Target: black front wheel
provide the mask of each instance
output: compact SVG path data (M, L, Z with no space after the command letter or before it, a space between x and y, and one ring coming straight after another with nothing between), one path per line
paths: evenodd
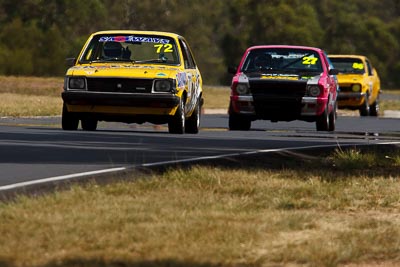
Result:
M95 119L87 118L83 118L85 119L81 119L81 126L83 130L88 131L95 131L97 128L98 121Z
M191 116L186 120L185 131L187 133L193 134L197 134L199 132L200 120L200 112L201 114L200 107L200 101L197 102L199 102L196 106Z
M379 98L377 98L374 103L370 106L370 116L375 116L375 117L379 116L379 109L380 111L379 104Z
M62 129L65 130L77 130L79 122L79 118L78 118L77 114L69 112L64 102L62 112Z
M183 134L185 131L185 106L184 101L185 100L181 99L178 107L176 111L174 116L171 117L168 123L168 125L169 133L176 134Z
M325 108L324 112L319 116L318 117L316 121L316 127L317 131L328 131L329 129L330 120L330 116L328 114L327 108Z
M229 116L229 130L234 131L236 130L241 131L246 131L250 130L251 126L251 120L239 114L234 113L230 113Z
M335 111L332 111L329 115L328 121L329 119L329 124L328 131L335 131L336 120L336 116Z
M362 105L359 110L360 116L369 116L370 112L369 97L369 96L370 95L366 94L364 101Z

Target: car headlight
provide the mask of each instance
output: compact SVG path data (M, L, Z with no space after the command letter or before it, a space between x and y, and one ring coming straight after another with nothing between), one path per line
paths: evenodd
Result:
M319 95L320 95L321 91L319 87L320 86L315 85L311 85L313 86L309 86L308 89L308 94L313 97L315 97Z
M154 84L154 92L171 92L173 87L171 81L165 79L163 80L156 80Z
M236 92L240 95L247 94L249 93L249 89L247 84L241 83L239 83L236 88Z
M361 91L361 85L359 84L353 84L352 86L352 90L353 92L357 92Z
M68 88L71 89L85 89L86 85L85 78L81 77L70 77L69 79L69 83Z

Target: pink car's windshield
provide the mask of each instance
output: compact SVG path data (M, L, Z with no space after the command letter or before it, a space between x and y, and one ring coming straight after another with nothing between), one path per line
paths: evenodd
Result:
M322 72L322 67L320 58L318 53L312 50L283 48L271 48L266 49L252 49L247 56L241 69L242 72L266 72L270 73L275 72L289 72L293 73L304 72L313 72L318 73Z

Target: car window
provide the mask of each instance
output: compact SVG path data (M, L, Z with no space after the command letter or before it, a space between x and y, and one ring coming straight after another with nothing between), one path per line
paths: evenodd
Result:
M303 49L274 48L263 49L254 49L249 52L240 71L247 72L269 71L298 72L315 72L319 73L322 72L322 67L320 57L316 51Z
M335 67L333 65L326 52L324 52L325 59L326 61L326 65L328 66L326 66L328 70L334 69Z
M368 75L371 76L373 75L373 69L369 61L370 60L366 60L367 69L368 71Z
M96 35L91 41L80 58L80 63L91 62L128 61L137 64L143 63L166 64L176 65L180 63L176 44L173 38L163 36L147 35L142 35L138 36L134 35Z
M365 70L364 65L361 59L357 58L334 57L333 57L330 58L330 59L336 70L337 68L340 74L364 74Z
M184 40L180 39L179 41L182 48L182 52L184 61L185 68L188 69L193 69L196 67L195 64L193 57L187 44Z

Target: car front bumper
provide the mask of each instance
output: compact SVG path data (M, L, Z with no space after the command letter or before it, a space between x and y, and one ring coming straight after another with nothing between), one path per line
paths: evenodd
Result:
M179 96L171 94L149 94L127 93L106 93L82 91L64 91L62 94L62 98L67 107L69 112L82 112L103 113L126 114L150 114L173 115L179 104L180 98Z
M345 108L356 109L360 107L364 102L366 97L366 93L360 92L339 92L337 97L338 103L338 107L341 108Z
M340 100L360 100L365 98L366 93L362 92L339 92L338 95L337 99Z
M268 98L268 100L262 102L262 113L266 114L258 114L259 109L255 108L253 96L247 95L244 96L231 96L231 100L233 107L234 112L245 115L261 116L267 119L276 117L278 118L282 116L290 118L310 117L314 117L320 115L324 110L326 106L327 102L327 98L313 97L304 97L298 98L284 97L280 97Z

